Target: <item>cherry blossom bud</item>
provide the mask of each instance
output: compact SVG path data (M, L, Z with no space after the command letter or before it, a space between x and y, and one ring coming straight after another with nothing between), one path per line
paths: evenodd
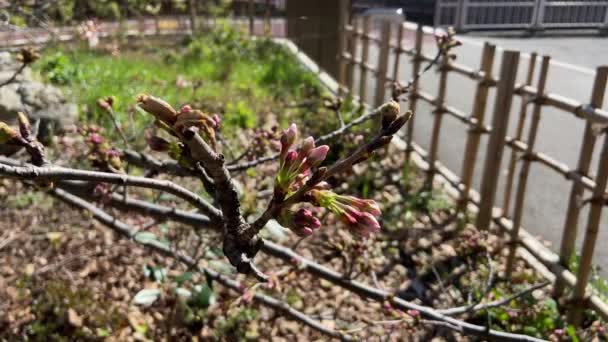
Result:
M296 124L292 123L287 130L283 131L283 133L281 136L282 153L287 153L287 152L295 142L297 138L297 128Z
M219 115L218 114L214 114L212 117L212 121L213 120L215 124L215 128L219 128L221 124L221 119Z
M396 119L400 112L400 107L398 102L394 101L390 101L380 107L381 118L382 128L384 129L388 128L391 123Z
M95 145L99 145L103 143L104 142L104 138L100 135L97 133L93 133L89 135L89 137L88 141L93 144Z
M12 128L5 123L0 121L0 144L16 144L20 139L21 138L19 134L16 130Z
M407 314L416 319L420 318L420 312L418 310L414 309L409 309L411 310L407 310Z
M149 113L153 115L159 120L168 124L172 126L177 119L177 113L173 107L166 102L162 100L146 94L139 94L137 98L138 105L144 110Z
M187 113L191 111L192 109L192 107L188 104L183 105L180 109L180 113Z
M307 164L311 165L312 166L316 166L322 163L325 159L329 150L329 146L325 145L323 145L313 149L309 154L307 160Z
M26 115L22 112L18 112L18 120L20 133L23 138L28 139L29 139L32 134L32 128L29 120Z
M291 151L287 153L285 160L285 168L288 169L290 169L289 168L297 158L298 157L298 153L295 151Z
M313 137L307 137L302 143L302 145L300 149L300 153L305 157L307 157L311 151L315 148L315 144L314 139Z
M376 233L380 231L380 224L374 216L366 212L361 214L361 216L358 221L358 225L360 229L360 234L365 237L369 236L372 233Z
M313 213L309 210L302 208L300 208L294 215L293 223L297 226L306 226L312 229L316 229L320 228L321 224L318 218L314 217Z

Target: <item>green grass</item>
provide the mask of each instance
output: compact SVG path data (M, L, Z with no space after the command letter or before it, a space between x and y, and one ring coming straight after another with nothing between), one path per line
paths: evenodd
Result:
M206 35L181 46L164 48L154 47L145 47L135 50L123 50L119 56L78 48L70 50L54 48L47 50L37 67L45 80L63 87L71 99L80 105L82 120L99 124L111 129L111 120L95 103L100 97L115 96L115 112L124 130L137 136L151 123L153 118L134 109L136 94L147 93L164 99L176 107L188 103L212 113L220 113L224 123L223 130L228 136L238 128L255 128L261 117L270 111L279 115L280 124L286 124L288 119L281 112L287 103L303 100L309 94L320 93L320 84L313 74L303 69L288 50L270 41L262 40L248 40L237 32L224 26ZM188 85L184 87L177 87L177 79L184 79Z

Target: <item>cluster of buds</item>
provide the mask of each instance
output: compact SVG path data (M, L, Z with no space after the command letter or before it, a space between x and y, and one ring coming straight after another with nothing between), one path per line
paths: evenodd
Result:
M45 161L44 147L37 140L29 120L23 112L18 112L18 119L19 129L17 130L13 128L4 122L0 121L0 145L9 145L20 148L25 148L32 158L32 164L39 166L43 165Z
M318 167L325 159L329 150L329 146L323 145L316 147L313 137L309 137L303 140L300 147L296 150L292 150L298 136L297 126L293 123L288 129L284 131L280 139L281 146L280 157L280 166L275 181L275 195L282 198L303 186L311 174L311 169Z
M287 210L283 210L277 219L278 222L283 226L287 227L291 230L297 235L303 237L311 235L313 231L321 227L321 222L309 209L301 208L296 211Z
M444 32L439 32L435 33L435 40L438 48L440 52L446 56L451 59L456 59L456 55L450 52L450 50L458 46L462 45L462 42L456 39L455 38L455 30L451 27Z
M40 54L34 50L30 47L26 47L28 48L22 48L18 53L16 57L16 59L25 65L29 65L33 63L40 58Z
M377 233L380 229L380 225L378 221L381 211L378 203L373 200L367 199L362 199L352 196L340 195L325 189L314 189L310 192L313 204L325 208L339 217L342 222L356 235L365 238L369 237L373 233Z
M107 112L112 112L115 99L112 95L107 97L98 99L97 102L98 107Z
M157 125L173 135L181 135L187 129L191 127L197 127L204 133L209 140L214 149L216 145L215 131L220 129L221 120L218 115L209 115L197 109L193 109L190 105L183 105L178 112L170 105L164 101L155 97L145 94L137 95L138 106L147 112L155 116Z
M411 89L412 83L405 85L398 81L397 81L393 83L392 88L391 97L393 101L399 101L399 97L402 95L407 94Z
M120 152L113 148L108 141L103 135L103 130L97 126L93 125L85 125L79 128L80 134L84 137L86 142L89 147L88 159L94 167L113 172L122 173L122 164Z

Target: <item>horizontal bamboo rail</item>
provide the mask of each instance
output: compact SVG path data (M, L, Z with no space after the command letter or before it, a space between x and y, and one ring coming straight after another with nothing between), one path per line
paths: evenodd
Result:
M459 208L473 206L478 213L477 228L486 229L491 222L505 230L511 237L510 253L507 270L511 271L518 244L525 250L531 265L538 265L551 274L558 286L564 286L575 290L575 299L587 298L587 301L579 300L598 312L603 318L608 319L608 305L593 293L587 282L592 263L592 253L596 238L599 219L603 202L596 198L608 198L603 178L608 172L608 166L598 170L600 183L579 169L574 170L564 163L542 152L535 151L534 143L539 123L541 108L552 107L586 121L589 126L608 126L608 111L601 109L601 103L592 99L590 105L556 94L543 92L549 63L548 57L544 59L538 87L531 84L535 61L529 61L526 82L522 84L515 84L515 71L519 63L518 52L505 52L500 79L492 74L493 49L485 45L479 70L452 61L440 63L439 89L437 97L422 90L416 77L423 64L436 59L422 52L424 29L416 25L414 49L403 48L401 40L405 30L412 30L411 24L397 27L399 37L395 43L372 34L369 29L357 30L350 26L344 26L345 33L369 43L374 43L382 48L382 59L375 65L369 61L369 48L361 59L345 51L340 55L343 60L358 66L362 70L360 84L366 84L367 74L376 79L376 87L386 87L388 81L407 84L398 78L399 56L403 55L411 57L414 80L409 95L410 109L415 111L418 99L434 106L435 118L431 138L431 147L428 153L415 143L413 119L408 125L406 139L402 146L408 156L416 156L425 164L430 181L435 173L440 176L440 180L452 189L453 195L459 199ZM586 236L586 251L577 276L568 270L564 259L549 250L522 228L522 217L528 169L535 163L544 166L562 176L575 187L594 192L594 198ZM437 155L441 130L441 116L447 114L465 125L469 130L464 157L462 179L444 166ZM509 177L513 177L515 162L523 163L515 200L515 222L508 219L506 211L494 206L500 162L504 147L512 149ZM462 75L477 83L474 107L471 115L446 103L447 77L450 72ZM480 134L490 134L488 151L482 183L481 195L470 187L477 149ZM519 127L514 137L506 136L506 130L511 103L514 96L521 98ZM485 98L490 87L498 89L492 126L484 124ZM528 134L527 142L522 139L526 107L532 98L534 106L532 126ZM395 56L392 75L388 76L385 63L387 49ZM603 93L603 87L595 85L595 93ZM605 148L608 155L608 137ZM524 158L515 158L521 152ZM510 189L505 196L510 199ZM510 203L507 199L507 210Z

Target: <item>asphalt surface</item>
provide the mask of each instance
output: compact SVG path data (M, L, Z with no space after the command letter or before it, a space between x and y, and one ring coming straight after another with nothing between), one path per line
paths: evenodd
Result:
M500 48L521 51L517 82L523 84L528 67L529 53L534 52L552 57L548 78L547 91L565 96L583 103L589 102L596 67L608 63L608 39L600 37L547 37L537 38L486 36L479 34L467 34L459 37L465 44L456 50L458 62L478 70L483 41L490 41ZM523 225L528 231L546 241L550 248L557 252L560 246L571 185L564 177L537 163L533 163L529 177L524 210ZM576 169L584 127L584 121L568 113L544 106L535 150L543 152ZM466 127L459 121L445 114L440 140L439 160L458 175L461 175L463 154L466 137ZM449 73L447 92L447 104L470 114L476 86L474 82L460 75ZM428 150L430 143L433 121L432 108L420 100L416 115L414 140ZM605 209L593 261L604 268L608 268L608 215L608 209ZM422 90L437 95L438 74L434 71L425 74L421 80ZM511 150L506 148L502 164L497 204L502 206L504 186ZM486 153L484 147L488 139L483 137L475 172L474 187L479 190L481 173ZM512 107L508 134L513 137L520 110L521 98L515 97ZM578 231L577 246L581 247L587 222L588 210L588 205L581 212ZM399 75L401 80L409 80L411 76L411 61L406 57L402 57ZM491 90L486 111L486 123L490 123L494 106L494 90ZM427 54L434 54L434 39L427 35L423 44L423 51ZM591 170L592 175L596 173L601 140L597 142ZM498 48L493 74L497 75L500 69L500 61L503 50ZM403 42L406 47L413 47L413 34L406 34ZM378 48L371 47L369 61L377 61ZM371 81L368 101L372 101L375 86ZM534 83L536 84L541 61L538 57ZM528 106L528 124L532 107ZM393 73L391 60L388 74ZM527 124L523 140L527 140ZM608 97L603 107L608 108ZM518 184L515 180L513 194ZM586 199L591 193L585 192Z

